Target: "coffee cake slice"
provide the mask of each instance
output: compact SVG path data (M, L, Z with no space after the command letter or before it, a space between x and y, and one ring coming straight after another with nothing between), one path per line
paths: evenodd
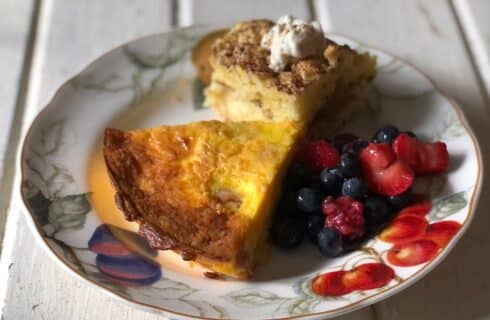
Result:
M211 82L205 91L205 104L210 107L225 121L261 120L310 122L321 108L328 108L328 98L337 95L349 95L350 89L354 92L364 91L359 88L369 85L375 74L375 58L365 53L358 53L347 46L342 46L326 38L322 56L305 57L289 64L286 69L276 72L269 67L270 50L261 45L263 37L275 24L270 20L254 20L237 24L224 35L214 41L209 59L212 70Z

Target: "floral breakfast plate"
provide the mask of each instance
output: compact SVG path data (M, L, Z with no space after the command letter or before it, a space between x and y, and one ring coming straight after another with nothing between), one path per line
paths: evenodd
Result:
M181 123L214 118L213 111L203 107L202 86L190 61L190 52L197 40L209 30L202 27L190 27L136 40L110 51L62 86L45 109L36 118L25 139L22 152L22 195L31 226L40 241L58 262L71 272L100 290L136 306L147 308L173 318L226 319L276 319L293 318L322 319L333 317L375 303L404 289L419 280L443 260L468 227L475 213L474 209L481 189L482 163L479 146L461 111L453 101L440 92L426 76L397 58L341 37L332 37L361 51L368 51L377 56L378 66L372 94L366 102L366 108L342 129L366 137L382 124L390 123L430 140L442 140L447 144L451 159L449 172L444 176L420 178L415 189L430 196L431 202L419 206L416 219L394 220L388 229L399 238L409 235L411 229L423 227L425 237L404 241L394 241L388 236L372 239L359 250L335 259L325 259L309 244L293 252L271 250L270 259L259 268L257 276L251 281L213 280L202 276L203 271L199 266L183 261L174 253L153 251L136 232L136 225L125 221L113 204L113 192L106 174L101 153L101 139L104 128L131 129ZM377 283L356 291L319 296L312 291L312 280L322 274L333 279L340 274L355 276L358 271L376 268Z

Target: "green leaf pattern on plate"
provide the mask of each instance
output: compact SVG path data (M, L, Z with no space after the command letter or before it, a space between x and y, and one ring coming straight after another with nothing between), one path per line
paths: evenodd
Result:
M449 216L457 213L461 210L466 207L468 203L467 200L466 191L462 191L440 198L433 201L433 205L428 217L431 222L441 220Z
M164 299L181 299L186 297L199 290L197 290L192 288L184 283L165 278L162 278L158 283L156 288L160 297Z
M247 307L252 306L267 306L273 303L278 303L286 301L295 298L282 297L274 293L265 290L261 290L252 288L247 288L230 292L224 296L225 299L230 301L239 306Z
M438 134L436 134L435 140L441 140L448 141L459 137L465 134L465 131L455 112L451 110L448 112L446 117L442 124L441 128Z
M84 225L86 214L90 211L91 207L86 194L77 194L75 195L70 195L54 199L49 207L48 216L48 220L54 228L55 230L72 229L81 229Z
M281 314L294 315L312 311L316 305L320 302L318 298L302 294L292 297L281 296L275 293L266 290L253 288L246 288L240 290L232 291L226 294L223 298L228 301L239 307L245 308L254 307L270 307L274 306L274 314Z
M273 308L272 313L275 315L282 315L292 316L312 312L321 304L327 301L336 300L341 300L350 301L345 297L321 297L314 294L311 290L311 283L313 276L309 276L301 279L292 286L295 296L284 296L267 290L254 288L248 288L232 291L223 296L224 299L241 308Z
M131 90L132 86L124 83L120 83L122 79L120 75L112 73L100 79L95 78L95 76L91 74L85 74L77 76L71 80L71 84L74 88L78 89L93 90L101 92L112 92L117 93L126 90Z
M200 290L193 288L182 282L163 277L156 283L150 287L146 287L144 291L139 288L126 288L125 296L126 295L130 297L133 293L142 295L148 298L149 300L154 299L164 300L172 302L172 305L179 305L187 309L192 309L194 313L203 316L222 318L227 318L227 311L222 307L199 298L191 297L192 295L200 292Z
M60 231L68 229L80 229L84 226L87 214L92 209L86 193L76 193L77 186L74 178L67 169L51 161L52 157L61 152L69 136L65 129L65 119L57 119L44 128L38 142L30 148L28 157L24 163L28 174L22 184L24 194L27 198L27 202L38 218L38 222L48 236L53 236ZM65 252L63 245L58 243Z
M133 103L139 101L143 98L153 93L160 80L164 78L166 69L175 65L180 61L187 57L190 51L200 37L196 33L197 28L193 27L189 27L180 30L174 33L172 37L168 37L162 45L160 52L156 53L150 53L139 51L127 45L122 48L122 52L129 61L135 68L131 76L125 79L117 74L111 73L101 78L97 78L94 74L88 73L84 73L77 76L70 82L73 88L109 93L115 93L128 90L133 91Z

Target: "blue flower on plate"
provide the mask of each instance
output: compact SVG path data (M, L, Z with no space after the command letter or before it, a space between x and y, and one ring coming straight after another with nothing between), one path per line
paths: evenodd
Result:
M88 246L91 251L97 253L96 260L96 266L99 271L113 281L124 286L141 286L150 285L158 281L162 276L161 266L155 262L148 259L137 253L116 238L114 234L123 237L129 237L132 243L136 244L140 250L151 256L155 256L157 252L149 247L145 239L137 234L111 225L103 224L96 228L89 241Z

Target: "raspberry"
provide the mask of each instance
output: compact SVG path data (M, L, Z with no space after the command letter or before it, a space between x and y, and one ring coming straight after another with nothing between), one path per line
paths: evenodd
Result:
M325 215L329 216L330 215L335 215L339 213L341 209L341 205L336 202L333 197L329 196L322 202L322 211Z
M335 147L323 140L317 140L309 142L299 149L296 157L296 161L300 164L309 169L313 172L317 173L321 171L326 168L332 168L337 166L339 162L340 158L339 152Z
M322 208L323 212L327 217L325 226L331 228L338 230L341 235L350 239L354 239L362 236L365 232L364 205L358 201L354 201L351 197L343 196L336 199L329 197L322 202Z

